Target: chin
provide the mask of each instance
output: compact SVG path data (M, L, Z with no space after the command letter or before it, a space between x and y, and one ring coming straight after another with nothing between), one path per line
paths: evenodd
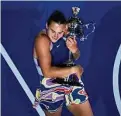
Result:
M59 39L58 40L52 39L51 41L54 43L56 43Z

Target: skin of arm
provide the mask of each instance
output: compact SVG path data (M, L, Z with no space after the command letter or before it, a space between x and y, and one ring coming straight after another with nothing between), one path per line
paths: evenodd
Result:
M74 53L72 53L74 60L77 60L80 56L80 52L78 48L77 51Z
M71 74L76 73L76 69L75 71L76 68L72 67L66 67L62 68L53 66L51 66L51 62L52 58L51 60L50 45L50 40L49 40L47 35L43 34L41 35L40 35L36 38L35 43L35 50L37 57L38 61L39 59L39 64L42 70L43 75L48 78L56 78L54 77L62 78L66 77Z

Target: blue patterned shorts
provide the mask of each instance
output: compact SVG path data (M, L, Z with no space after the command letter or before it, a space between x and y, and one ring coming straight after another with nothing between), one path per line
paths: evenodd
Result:
M52 83L53 78L42 78L41 82L40 80L41 85L40 88L39 87L36 91L36 94L35 98L34 107L36 107L39 103L41 107L44 110L46 110L50 112L55 112L63 105L64 101L67 107L68 106L71 104L79 104L85 102L87 99L88 101L88 96L86 92L85 93L84 85L82 81L80 79L80 82L83 86L79 87L81 86L73 86L58 84Z

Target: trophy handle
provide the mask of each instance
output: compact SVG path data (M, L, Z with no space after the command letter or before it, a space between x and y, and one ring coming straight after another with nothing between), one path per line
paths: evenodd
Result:
M85 29L89 29L89 26L92 26L92 31L87 33L87 35L82 34L84 35L80 38L80 41L83 41L88 38L89 35L95 31L95 24L97 23L88 23L86 24L82 24L82 28L85 27L87 28Z

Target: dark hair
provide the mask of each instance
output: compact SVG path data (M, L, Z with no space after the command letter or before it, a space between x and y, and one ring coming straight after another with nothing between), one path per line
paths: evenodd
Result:
M57 10L53 12L50 16L47 21L47 23L48 27L51 23L53 21L59 24L66 24L66 19L63 13Z

